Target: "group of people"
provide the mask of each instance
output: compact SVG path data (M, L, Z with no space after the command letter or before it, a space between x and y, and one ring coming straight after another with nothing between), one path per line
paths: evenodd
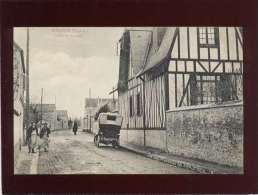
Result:
M41 150L39 149L44 148L44 151L47 152L49 148L49 138L50 130L47 124L48 123L43 123L43 127L40 130L40 132L38 132L38 128L35 122L32 122L30 126L27 131L27 136L26 140L28 145L29 153L35 153L35 149ZM76 135L78 130L78 125L76 121L74 121L73 127L73 131L74 135Z
M28 145L29 153L35 153L35 149L39 149L44 148L44 151L47 152L49 148L49 138L50 130L46 123L44 123L42 128L41 128L39 133L38 130L37 126L35 122L33 122L30 126L27 131L27 138L26 140Z

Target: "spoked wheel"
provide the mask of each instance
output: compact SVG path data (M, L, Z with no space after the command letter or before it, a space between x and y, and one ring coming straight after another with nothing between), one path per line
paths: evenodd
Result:
M96 137L96 146L99 147L100 147L100 136L98 134Z
M117 144L117 148L121 147L120 146L120 143L119 138L116 143Z
M119 141L115 141L113 142L112 143L112 147L114 148L118 148L119 146Z

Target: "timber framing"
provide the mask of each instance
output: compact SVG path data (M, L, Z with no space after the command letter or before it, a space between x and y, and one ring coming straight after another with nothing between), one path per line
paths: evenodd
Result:
M154 31L160 27L154 27L151 36L152 40L148 44L146 51L143 56L145 65L139 73L131 77L127 81L127 90L119 94L119 103L120 111L124 118L123 128L130 130L148 130L166 130L166 111L176 109L180 107L185 107L224 101L238 100L242 100L243 82L243 68L244 64L243 57L243 40L242 35L238 27L214 27L206 27L202 29L202 36L199 27L168 27L159 48L155 48L156 39ZM201 43L200 38L205 35L206 44ZM226 91L230 91L226 98L222 94ZM128 64L128 69L130 67L134 68L135 64ZM214 40L211 44L209 39L213 36ZM130 56L130 63L134 59ZM139 105L142 106L139 113ZM162 60L159 56L163 56ZM130 109L132 113L129 113Z

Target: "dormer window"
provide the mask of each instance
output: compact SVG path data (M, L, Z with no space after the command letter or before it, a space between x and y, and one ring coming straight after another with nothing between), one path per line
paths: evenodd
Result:
M218 28L212 27L199 27L199 41L200 47L217 47L218 45Z

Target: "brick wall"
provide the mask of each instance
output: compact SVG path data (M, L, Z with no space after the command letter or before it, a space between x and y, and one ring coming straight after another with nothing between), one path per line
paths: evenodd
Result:
M169 152L180 155L216 162L222 164L233 166L243 167L243 104L239 102L237 103L219 105L215 105L183 108L169 111L166 112L167 120L167 148Z

